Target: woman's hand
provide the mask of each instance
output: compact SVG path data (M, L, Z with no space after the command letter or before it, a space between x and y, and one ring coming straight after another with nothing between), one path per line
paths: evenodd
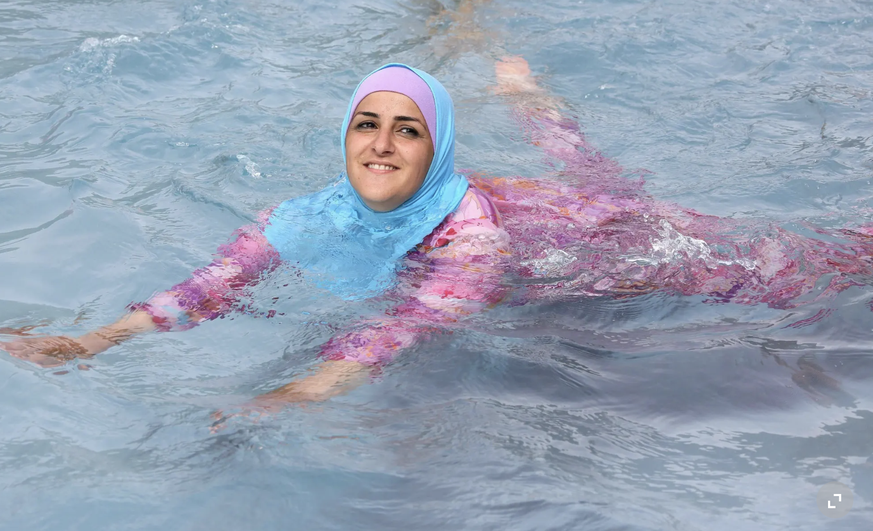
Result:
M89 358L139 333L153 330L155 326L150 315L142 311L134 311L114 323L76 338L65 336L35 336L29 333L33 326L14 329L0 327L0 335L11 335L20 337L11 341L0 341L0 348L13 356L47 368L60 366L73 359Z
M545 89L539 86L536 78L532 74L528 63L522 56L506 56L495 63L495 76L498 84L492 89L495 94L509 96L516 105L528 110L546 111L554 118L560 118L558 111L563 105L560 99L548 94Z
M73 359L80 358L89 358L93 356L82 343L73 338L65 336L37 336L33 337L22 337L8 342L0 341L0 349L4 350L13 356L46 368L60 366ZM26 336L24 329L13 330L5 329L0 332L6 334Z
M495 74L499 86L494 90L499 94L514 94L522 92L539 92L541 91L532 75L528 62L522 56L507 56L496 62L495 67Z

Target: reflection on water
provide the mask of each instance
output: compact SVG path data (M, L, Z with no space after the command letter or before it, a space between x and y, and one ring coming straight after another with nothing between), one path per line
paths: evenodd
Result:
M408 529L552 529L820 529L826 520L814 508L818 486L837 480L853 488L856 504L846 517L826 524L838 530L869 527L873 497L869 276L854 275L855 286L797 308L779 309L627 284L629 298L594 296L596 252L608 248L531 243L506 282L517 289L506 303L412 349L362 388L332 401L259 418L237 417L213 435L211 415L290 380L310 367L319 348L344 324L383 309L333 300L281 271L251 292L252 314L235 314L184 333L146 335L77 366L45 371L3 355L0 365L0 527L12 529L287 529ZM75 334L113 320L126 305L183 279L238 227L285 198L320 189L340 171L337 132L349 93L363 74L389 59L420 65L445 82L458 106L458 167L525 179L567 180L568 167L528 144L508 101L491 91L494 58L508 52L526 56L544 84L582 124L589 142L633 172L601 159L588 176L625 199L636 193L729 218L724 226L748 238L751 228L826 228L817 238L846 244L837 231L872 221L869 189L871 91L868 10L851 2L715 3L567 2L367 3L193 2L40 3L22 0L0 7L0 328L40 323L42 332ZM629 246L611 248L637 267L657 267L677 257L743 268L743 256L676 226L650 223L650 233L615 234ZM627 250L635 239L662 244L651 253ZM273 320L256 316L275 309Z

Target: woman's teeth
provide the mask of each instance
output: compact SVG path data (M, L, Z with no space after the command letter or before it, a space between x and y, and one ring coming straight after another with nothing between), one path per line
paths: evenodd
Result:
M396 167L388 165L376 164L368 164L367 167L372 169L379 170L393 170L397 169Z

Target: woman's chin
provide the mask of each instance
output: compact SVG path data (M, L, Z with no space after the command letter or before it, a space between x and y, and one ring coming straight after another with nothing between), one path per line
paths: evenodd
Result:
M364 199L364 203L371 209L377 212L382 213L389 212L396 209L403 202L399 203L395 200L377 201L368 199Z

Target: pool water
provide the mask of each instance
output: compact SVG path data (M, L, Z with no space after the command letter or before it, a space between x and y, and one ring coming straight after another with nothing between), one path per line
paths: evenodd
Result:
M45 370L0 352L0 528L36 530L408 529L535 530L556 529L864 529L873 523L873 317L869 285L846 290L833 299L792 310L725 304L658 292L630 299L581 298L497 307L458 330L412 348L368 384L336 399L259 418L233 418L218 434L210 430L214 410L228 410L305 372L337 327L374 309L328 297L285 272L268 278L251 293L254 314L234 314L188 331L141 336L88 361ZM457 167L494 175L553 176L561 169L526 141L505 98L494 93L494 61L507 54L523 55L546 88L578 119L589 141L618 162L656 198L718 216L774 222L790 230L835 229L873 222L873 44L873 14L867 1L474 1L89 1L6 0L0 7L0 328L39 324L43 333L76 335L115 320L127 305L187 278L237 228L286 198L318 190L342 171L338 131L351 91L364 74L390 60L420 66L442 81L456 100ZM828 519L815 507L819 488L835 480L852 488L853 508L841 519ZM806 327L788 326L822 312L827 316ZM281 313L274 319L258 317L267 308Z

